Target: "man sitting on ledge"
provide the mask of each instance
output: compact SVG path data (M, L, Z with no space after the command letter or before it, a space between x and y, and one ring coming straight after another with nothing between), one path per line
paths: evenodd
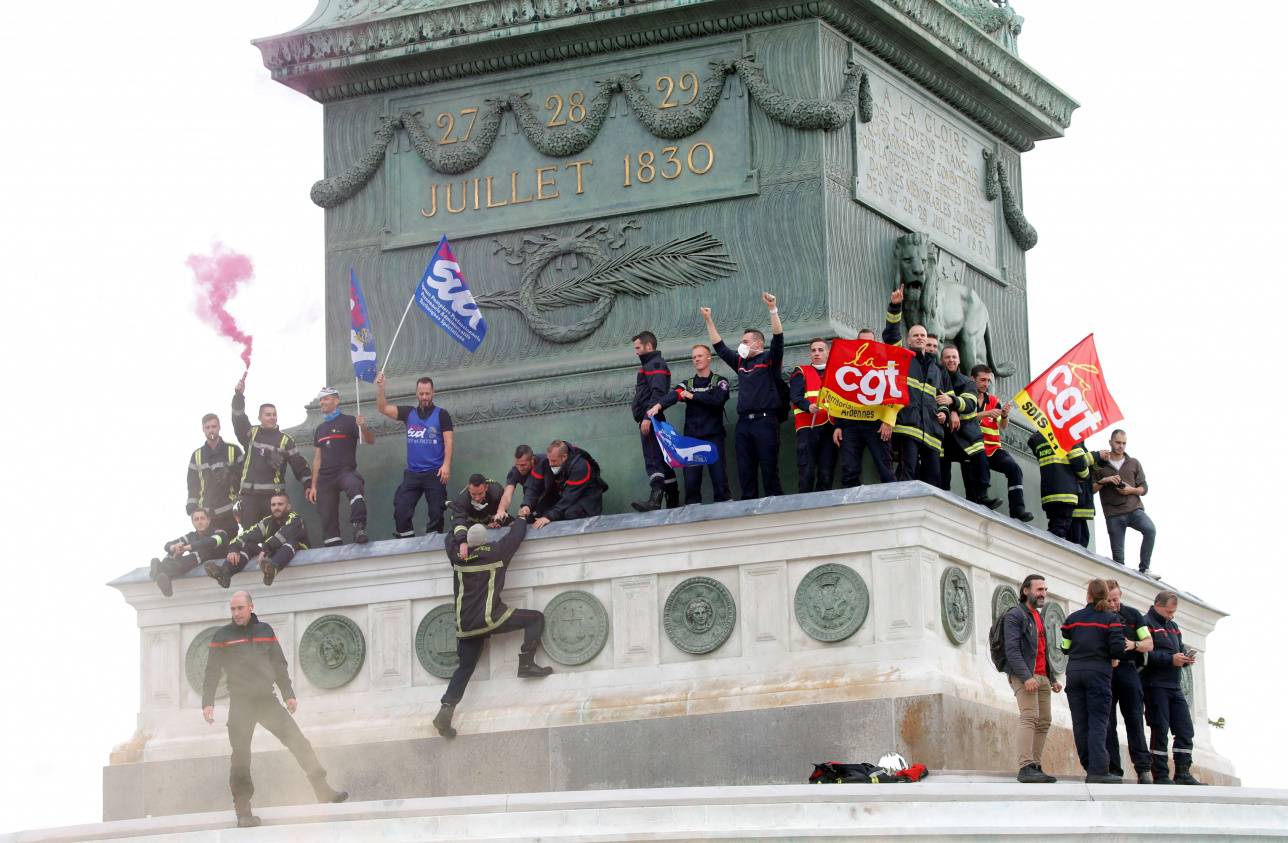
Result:
M532 469L525 483L524 501L519 513L521 518L532 519L533 528L539 529L552 522L600 515L602 511L602 493L610 488L602 479L600 467L589 453L563 440L554 440L548 447L546 454Z
M230 587L231 577L245 568L252 556L259 562L265 587L272 584L278 571L287 566L297 551L308 547L307 529L301 517L292 510L290 498L285 492L277 492L270 499L270 515L237 536L228 546L229 551L224 564L213 561L205 563L205 571L225 588Z
M171 579L176 576L181 576L196 567L200 563L218 557L221 549L228 543L228 537L225 532L212 526L209 510L198 506L190 515L194 530L165 545L166 556L162 559L152 558L150 568L150 575L166 598L173 595Z
M486 526L479 524L469 526L464 544L451 533L446 538L446 551L453 568L458 665L441 700L442 706L432 723L441 735L450 738L457 734L451 723L455 707L460 701L480 657L487 636L523 629L524 636L519 655L518 676L522 678L541 678L552 674L552 668L535 664L535 652L544 627L544 614L539 611L507 607L501 600L507 569L527 532L527 521L517 520L497 543L490 543Z

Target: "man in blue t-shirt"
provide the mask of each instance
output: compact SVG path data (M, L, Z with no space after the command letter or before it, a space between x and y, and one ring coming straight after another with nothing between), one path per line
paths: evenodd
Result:
M406 425L407 463L402 482L396 491L394 505L395 537L404 538L415 536L412 522L416 506L423 494L428 506L427 534L441 532L453 451L453 422L448 411L435 405L433 380L428 377L420 377L416 384L417 406L395 406L388 403L385 395L386 383L383 373L377 376L377 408L380 413Z

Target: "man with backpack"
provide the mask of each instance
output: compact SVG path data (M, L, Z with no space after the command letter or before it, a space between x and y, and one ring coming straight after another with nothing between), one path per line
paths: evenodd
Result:
M1042 753L1051 722L1051 693L1060 693L1061 687L1047 648L1046 634L1040 612L1046 601L1047 586L1043 575L1031 574L1024 579L1020 592L1020 605L1011 608L995 621L990 632L990 651L995 667L1007 675L1018 704L1020 717L1018 730L1019 766L1017 781L1024 783L1054 783L1056 778L1045 773L1041 766Z

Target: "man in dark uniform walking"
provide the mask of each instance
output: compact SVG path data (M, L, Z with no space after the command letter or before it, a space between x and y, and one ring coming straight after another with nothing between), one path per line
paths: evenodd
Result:
M491 542L485 526L476 523L468 529L465 543L452 535L446 536L446 552L453 569L458 665L441 700L441 708L432 723L439 733L449 739L457 734L450 721L481 656L486 639L492 635L521 630L525 636L520 649L517 676L521 678L542 678L551 674L552 668L535 664L535 654L544 626L544 614L539 611L507 607L502 601L505 577L509 566L526 534L528 523L517 519L499 541Z
M726 346L715 326L709 306L700 308L713 350L738 376L738 420L735 430L735 446L741 499L748 500L760 497L757 473L763 481L766 496L782 495L778 464L780 413L784 403L781 393L785 388L781 373L784 350L783 330L775 296L764 291L761 297L769 311L772 335L769 348L765 349L763 332L753 328L746 329L736 352Z
M395 538L414 537L413 521L415 509L423 495L427 504L426 534L442 531L454 444L453 420L446 409L435 406L433 380L427 376L419 378L416 384L417 407L395 406L387 403L385 378L382 372L376 377L377 408L380 413L406 425L407 462L402 482L395 493L394 508Z
M646 500L632 502L632 507L639 512L653 511L661 508L664 502L669 509L679 506L679 494L675 471L666 461L652 427L653 420L665 421L664 416L650 414L649 410L671 391L671 373L666 361L658 350L656 337L652 332L644 331L632 338L633 348L640 361L631 408L635 422L639 426L645 471L648 475L650 493Z
M696 373L668 393L649 410L650 417L679 402L686 402L683 435L711 442L716 450L716 461L705 466L710 475L714 502L730 500L726 463L724 408L730 396L728 379L711 371L711 351L706 345L693 345L691 357ZM684 468L685 505L702 502L702 475L704 466L689 466Z
M230 536L238 533L238 526L234 512L244 452L236 445L224 442L220 436L221 426L217 416L212 413L201 418L205 443L191 455L187 469L187 483L188 493L186 512L190 516L198 507L209 511L212 525Z
M339 505L341 492L348 496L355 543L367 542L367 510L365 500L365 481L357 469L356 453L359 440L373 445L376 437L366 426L363 416L352 417L339 411L339 391L331 387L324 387L317 398L325 418L315 431L312 484L306 492L309 502L315 504L322 522L323 546L336 546L343 543L339 520Z
M252 814L250 800L255 790L250 771L252 737L256 724L261 724L283 743L294 756L307 776L319 803L344 802L350 794L332 789L314 750L293 719L297 704L283 652L272 627L257 618L250 595L244 591L236 591L229 600L232 622L217 630L211 642L202 690L202 714L207 723L214 724L214 700L221 673L226 676L230 700L227 724L232 751L229 782L239 827L259 826L261 820ZM272 691L275 683L285 701L285 709Z
M237 512L240 523L246 526L256 524L270 514L270 499L275 492L285 492L286 467L289 466L305 490L311 486L311 471L308 461L300 454L293 437L279 429L277 408L272 404L261 404L258 411L258 424L252 426L245 410L245 376L236 384L232 404L232 420L237 439L246 450L240 477Z

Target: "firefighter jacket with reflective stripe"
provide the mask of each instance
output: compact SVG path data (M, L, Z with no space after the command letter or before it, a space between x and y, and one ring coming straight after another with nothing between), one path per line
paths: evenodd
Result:
M234 430L238 440L246 450L240 480L240 494L256 493L263 494L285 491L285 469L288 464L301 484L307 488L311 482L311 465L300 453L293 438L278 428L269 429L256 425L252 426L245 410L245 397L240 393L234 393L232 401L232 418Z
M945 392L954 400L948 409L957 412L960 422L957 432L949 431L957 443L967 455L972 455L984 450L983 436L979 416L981 410L978 391L973 379L969 378L959 369L956 373L944 370Z
M196 450L190 458L187 470L188 497L186 510L189 515L199 507L209 509L213 516L231 512L237 497L243 454L237 445L221 441L212 448L208 442Z
M448 505L447 510L449 528L448 533L454 537L458 544L465 539L469 526L476 523L487 525L497 514L499 504L504 491L502 485L490 479L486 480L484 499L480 504L473 501L467 485Z
M459 540L450 534L445 539L446 552L452 567L457 637L464 638L487 635L507 620L514 610L501 601L507 568L525 536L528 524L520 518L511 525L508 532L498 541L470 548L467 556L463 558L459 555Z
M1002 442L999 421L995 416L986 418L981 415L980 421L981 435L986 455L991 457L998 449L1002 448ZM1000 400L994 395L988 394L982 397L982 404L981 411L996 410L1000 405Z
M632 406L633 419L638 423L647 417L647 412L654 404L659 404L671 389L671 374L668 365L659 351L656 350L639 355L640 368L638 369Z
M1076 506L1079 500L1079 480L1090 476L1084 460L1078 457L1076 465L1071 461L1070 457L1056 452L1040 432L1036 432L1028 439L1028 445L1039 462L1041 501L1043 505L1054 503Z
M254 525L240 533L228 546L229 551L241 551L248 547L257 545L266 551L270 556L284 545L289 545L296 551L307 549L309 542L306 525L299 514L293 511L288 513L281 519L269 515Z
M208 529L204 534L196 531L192 531L180 537L167 542L164 547L167 554L171 545L178 543L189 545L192 553L196 554L198 559L202 562L217 558L227 552L225 549L229 538L223 529Z
M1145 655L1146 663L1141 675L1142 683L1161 688L1181 688L1181 672L1184 668L1176 667L1173 662L1173 655L1185 650L1180 629L1174 621L1166 620L1152 607L1143 615L1154 640L1154 649Z
M608 486L602 479L600 467L590 453L568 443L568 456L558 473L552 471L547 457L543 456L536 462L525 483L523 505L528 507L532 512L555 521L564 519L564 513L589 493L607 491Z
M1123 623L1116 613L1097 611L1091 604L1070 614L1061 628L1062 637L1061 648L1069 657L1066 674L1081 670L1100 672L1107 675L1113 672L1111 660L1120 660L1126 655Z
M684 435L705 439L725 436L724 408L730 396L729 380L723 376L713 372L705 377L694 375L678 385L660 401L665 409L683 400L686 405L683 431ZM684 391L690 392L694 396L690 399L682 399L679 394Z
M202 707L213 706L220 675L225 674L232 702L248 699L271 697L275 683L283 698L289 700L295 697L284 654L271 626L260 621L253 612L247 625L243 627L230 623L218 629L212 640L203 684Z
M917 440L936 450L942 455L942 425L938 417L942 410L936 402L937 393L946 391L945 373L933 356L924 352L914 351L914 358L910 361L908 378L909 404L901 409L897 417L894 432ZM882 341L889 345L904 347L901 330L902 306L891 304L887 313L887 322L882 334Z
M826 366L821 370L812 364L795 367L789 378L789 398L792 408L794 424L797 431L832 423L832 418L826 410L819 408L813 414L809 409L810 403L817 406Z
M1069 452L1068 457L1070 464L1078 474L1078 500L1073 513L1074 518L1090 520L1094 518L1096 513L1092 471L1094 464L1093 456L1086 450L1084 443L1079 443Z

